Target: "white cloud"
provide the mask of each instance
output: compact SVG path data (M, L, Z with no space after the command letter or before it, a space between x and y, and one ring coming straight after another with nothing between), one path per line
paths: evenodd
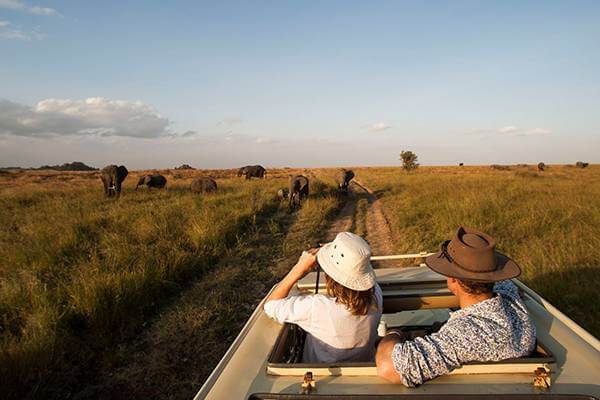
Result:
M53 15L61 15L54 9L45 7L35 6L30 6L23 2L18 0L0 0L0 7L18 11L22 11L27 12L38 15L44 15L48 16Z
M476 134L480 135L484 137L491 135L497 135L510 137L523 136L532 136L547 135L552 133L551 129L539 127L533 128L522 128L512 125L508 125L503 127L494 129L473 129L467 132L467 134Z
M218 126L221 125L229 126L239 124L243 122L243 119L242 119L238 117L226 117L217 123Z
M377 132L389 129L392 126L384 122L378 122L373 124L368 127L368 130L372 132Z
M13 27L9 21L0 21L0 28L5 28L4 30L0 30L0 39L29 41L43 39L46 35L39 32L37 29L30 31L23 30L21 27Z
M506 127L499 128L497 131L498 133L505 134L511 134L518 131L518 128L514 126L504 126Z
M538 128L540 127L531 129L528 130L523 132L522 135L544 135L549 134L552 132L550 129L542 128Z
M125 136L139 138L154 138L174 135L169 128L171 122L151 107L139 101L112 100L99 97L80 100L56 99L43 100L32 106L24 105L6 100L0 100L0 134L7 134L19 136L40 137L75 135L88 136Z
M192 137L197 135L198 133L198 132L193 130L189 130L180 135L182 136L180 137Z
M273 144L277 142L276 140L271 138L265 137L258 137L253 141L257 144Z
M29 11L34 14L41 15L58 15L57 11L51 8L35 6L33 7L29 7L28 11Z
M0 39L11 40L20 40L25 41L40 40L46 37L46 35L36 30L31 31L27 31L20 29L9 29L0 31ZM0 27L3 27L1 24ZM5 27L9 25L5 25Z
M499 134L509 136L533 136L551 134L551 129L536 127L538 128L525 129L519 128L515 126L506 126L495 130Z

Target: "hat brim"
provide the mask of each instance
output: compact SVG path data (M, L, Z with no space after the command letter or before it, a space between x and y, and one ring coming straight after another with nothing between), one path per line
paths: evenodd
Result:
M515 278L521 274L521 270L517 263L504 254L495 251L497 270L486 272L473 272L466 270L451 262L440 252L434 254L426 257L425 262L428 267L434 271L442 275L462 280L466 280L486 282L495 282Z
M369 261L368 272L355 276L350 276L337 265L332 260L333 243L328 243L319 248L317 255L317 261L319 265L326 274L341 285L356 291L363 291L371 289L375 285L376 281L375 274Z

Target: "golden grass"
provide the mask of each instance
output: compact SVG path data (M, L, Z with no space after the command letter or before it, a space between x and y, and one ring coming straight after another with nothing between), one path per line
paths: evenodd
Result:
M219 193L208 195L192 195L183 179L179 184L174 178L168 190L149 192L145 190L131 191L136 179L132 176L127 180L126 191L119 201L104 199L99 180L88 178L95 173L24 173L8 179L9 183L0 195L0 373L3 385L14 388L45 382L51 365L72 359L75 363L90 360L96 351L132 334L160 304L162 299L178 291L189 280L205 274L228 246L234 245L237 239L259 214L274 212L278 207L274 194L286 182L281 179L246 182L240 179L219 179Z
M99 369L111 369L113 346L137 335L148 319L164 306L165 301L199 278L210 281L215 265L229 249L244 243L244 236L260 225L259 221L270 221L265 229L277 235L277 227L269 216L276 214L288 215L286 204L281 205L275 195L278 189L287 186L287 175L295 170L273 171L267 180L246 181L234 176L235 170L217 171L161 171L169 180L167 191L133 190L138 177L147 171L133 171L125 182L123 195L118 201L104 198L98 173L27 171L0 175L0 288L0 391L10 396L34 395L45 397L64 397L70 385L76 387L90 380ZM337 197L328 194L331 188L324 183L315 181L312 188L314 193L297 214L303 223L298 232L309 238L326 223L325 213L337 206ZM188 190L194 175L218 177L219 192L208 195L195 195ZM286 241L282 254L297 250L292 241ZM220 298L218 293L212 293L210 299ZM222 290L237 290L230 286Z
M301 250L319 241L341 202L333 190L332 170L270 170L266 181L235 179L235 170L189 171L161 171L169 180L167 191L133 190L138 177L147 171L133 171L125 182L125 193L119 201L104 199L97 173L26 171L0 175L0 390L6 396L65 397L94 382L102 381L101 390L87 392L92 397L129 393L134 397L152 397L168 389L176 398L190 396L218 361L256 303L277 279L284 274ZM493 170L488 167L422 168L408 175L397 168L356 168L357 178L377 192L391 226L395 252L434 250L462 224L486 230L497 239L499 249L516 259L523 268L522 280L596 335L600 334L600 309L597 300L600 283L600 166L591 166L584 170L551 165L547 171L539 172L530 167L513 167L509 170ZM287 186L287 175L303 173L311 177L311 196L297 213L289 214L274 196L278 188ZM220 190L214 195L194 195L187 189L194 176L216 176ZM354 230L365 235L367 198L358 198Z
M358 179L364 180L381 197L385 213L392 229L395 249L398 253L421 251L436 251L443 240L451 238L457 227L463 225L478 228L491 234L497 241L498 249L515 259L523 269L522 280L595 335L600 337L600 305L597 300L600 289L600 166L591 166L586 169L553 165L543 172L538 172L532 167L512 167L507 171L498 171L485 167L422 167L411 173L406 173L397 168L365 168L356 170Z
M237 244L226 252L210 274L200 280L184 293L174 306L166 310L135 344L124 348L118 353L119 363L110 375L105 373L94 388L86 391L90 397L112 398L117 394L122 398L164 398L191 399L220 360L259 302L273 285L287 273L302 251L319 241L323 232L339 206L339 197L322 181L313 179L313 196L295 213L290 215L284 207L277 212L259 219Z

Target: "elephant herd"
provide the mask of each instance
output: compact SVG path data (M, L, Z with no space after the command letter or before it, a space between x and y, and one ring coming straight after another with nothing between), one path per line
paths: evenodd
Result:
M101 170L100 176L103 183L105 195L108 197L119 197L122 189L122 183L128 175L128 169L124 166L108 165ZM161 189L165 188L167 181L166 177L160 174L148 174L139 178L135 191L140 186L145 186L150 189ZM190 190L195 193L212 192L217 191L217 184L214 179L207 177L198 177L193 180L190 186Z
M288 189L280 189L277 194L281 200L287 199L290 210L300 205L302 201L309 197L309 179L303 175L291 175L289 179ZM100 176L103 183L105 195L108 197L119 197L121 192L123 182L128 175L128 171L125 166L109 165L101 170ZM162 189L166 187L167 183L166 177L160 174L148 174L140 177L136 186L136 190L141 186L145 186L150 189ZM214 179L207 177L198 177L193 180L190 186L191 193L204 193L215 192L217 189L217 184ZM239 168L237 175L239 177L243 176L248 180L254 177L264 179L266 178L266 169L259 165L250 165ZM335 181L341 193L347 194L350 181L354 178L354 173L352 170L342 169L336 174Z
M300 205L302 200L308 197L309 193L309 179L303 175L289 176L289 182L288 189L279 189L276 196L281 200L287 199L290 209L294 208ZM335 180L341 194L348 194L348 189L350 182L355 176L352 170L341 169L336 175Z

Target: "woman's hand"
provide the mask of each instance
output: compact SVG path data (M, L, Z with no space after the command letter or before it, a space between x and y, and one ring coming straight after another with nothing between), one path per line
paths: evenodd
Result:
M276 286L267 298L265 303L272 300L278 300L287 297L290 291L295 284L300 279L316 265L316 255L319 249L313 248L303 252L295 266L291 269L281 282Z
M320 250L317 248L313 248L306 251L303 251L297 263L292 269L291 273L298 279L302 278L305 274L309 272L313 269L317 262L316 254Z

